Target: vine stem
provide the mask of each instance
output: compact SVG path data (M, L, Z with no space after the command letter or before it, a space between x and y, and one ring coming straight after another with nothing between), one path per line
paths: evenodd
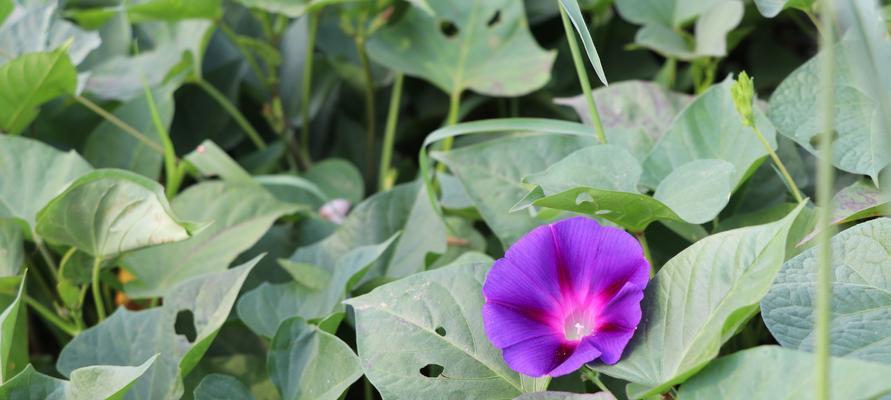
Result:
M615 398L613 394L599 378L599 372L594 371L587 367L583 367L582 372L585 378L589 380L593 383L603 392L607 393L611 395Z
M104 320L106 316L105 308L103 302L103 297L100 288L100 280L99 278L102 261L102 257L95 257L92 269L92 292L97 313L100 322Z
M375 129L376 123L375 109L374 86L371 69L371 65L366 50L366 39L363 32L360 32L355 39L363 74L365 85L366 121L366 141L367 151L366 162L368 175L372 173L375 159L376 137ZM360 25L364 26L364 22Z
M200 78L192 81L203 90L217 102L235 121L247 135L257 148L261 150L266 149L267 145L260 135L237 108L231 103L227 97L220 92L212 85L203 79Z
M784 164L756 124L752 124L752 127L756 135L765 148L768 152L773 162L777 167L786 182L789 189L798 203L802 203L804 199L796 183Z
M48 309L34 299L27 295L23 295L23 299L27 305L40 315L43 319L52 324L67 334L73 337L79 333L79 329L64 321L53 312Z
M43 241L38 239L35 242L39 252L47 265L51 270L53 276L57 281L61 278L58 267L52 256L52 255L46 247Z
M585 65L577 41L573 27L565 10L559 0L557 0L560 11L565 33L569 45L581 88L583 92L594 127L596 135L601 144L606 144L607 140L604 129L592 92Z
M817 354L815 387L816 399L825 400L830 399L830 335L832 290L831 273L831 238L833 231L831 222L832 212L832 190L834 178L834 172L832 164L832 135L834 124L834 101L833 97L834 77L834 5L832 0L821 0L820 31L821 39L820 82L822 86L819 99L819 105L822 116L820 123L819 160L817 178L818 226L817 252L818 256L818 279L816 309L816 354Z
M238 39L237 33L222 20L224 19L218 19L217 24L220 30L238 50L248 63L249 67L259 80L262 82L266 80L266 78L259 64L251 53Z
M446 126L452 126L458 123L459 119L460 103L462 90L458 89L451 91L449 110L446 122ZM454 135L445 139L441 150L444 152L448 152L452 149L454 142ZM443 172L445 169L445 164L440 163L437 168L437 172Z
M313 11L308 14L309 20L308 35L306 49L301 91L301 105L302 127L299 146L295 146L299 149L299 157L305 168L311 166L310 145L310 133L311 123L310 119L312 87L315 47L320 16L320 12Z
M385 130L378 176L379 180L378 189L382 192L387 190L392 186L392 182L389 182L389 173L395 139L395 133L398 121L404 80L404 74L397 72L391 94L389 107Z
M164 147L153 141L133 127L86 98L80 95L76 95L72 97L79 103L92 111L104 119L117 127L151 149L163 155L164 153Z
M172 198L176 194L176 190L179 186L177 174L177 158L174 146L169 133L166 127L162 121L151 89L145 81L143 81L144 90L153 124L157 133L161 140L164 149L165 181L165 191L168 198Z

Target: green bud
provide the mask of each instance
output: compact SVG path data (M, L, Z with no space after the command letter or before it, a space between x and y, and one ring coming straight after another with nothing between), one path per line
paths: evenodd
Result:
M731 92L735 107L742 119L744 125L751 127L755 126L755 121L753 109L753 102L755 95L753 81L744 71L740 73L736 82L731 88Z

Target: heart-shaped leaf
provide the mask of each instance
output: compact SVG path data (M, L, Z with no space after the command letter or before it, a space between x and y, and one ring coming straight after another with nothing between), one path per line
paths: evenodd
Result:
M140 378L155 362L158 356L154 356L137 366L113 366L107 365L83 367L70 372L71 381L67 381L55 378L39 373L30 365L22 372L9 381L0 386L0 397L6 399L29 400L77 400L84 399L107 400L115 400L123 398L130 390L134 381Z
M13 134L17 134L24 130L37 115L40 105L64 94L74 94L77 83L77 72L64 47L51 52L28 53L0 66L0 126L0 131Z
M644 316L622 359L614 365L595 364L593 368L605 374L632 382L627 388L629 398L640 398L667 391L674 385L681 383L703 368L718 355L721 345L737 332L739 328L758 312L759 301L767 292L783 261L787 234L803 204L781 220L770 224L739 229L716 234L696 242L666 263L647 287L642 305Z
M92 167L75 152L62 152L37 140L4 135L0 135L0 218L8 218L20 220L27 226L27 234L30 236L36 227L36 216L39 211L71 182L92 170Z
M91 52L99 46L101 41L98 33L85 31L65 20L57 12L57 5L53 1L45 5L41 5L35 2L19 9L16 14L15 18L0 26L0 65L28 53L52 51L71 42L67 49L71 62L75 65L79 65L87 56Z
M355 309L358 353L366 376L385 398L399 398L452 399L459 393L462 398L511 399L523 393L544 390L548 379L534 379L522 376L505 365L499 350L492 346L484 333L481 310L483 305L482 286L489 264L455 265L417 274L377 288L372 293L346 301Z
M281 202L267 192L255 185L231 185L218 181L201 183L190 187L173 200L172 209L179 215L188 219L212 222L208 227L187 240L144 249L125 255L122 264L137 278L125 286L125 292L132 298L158 297L181 282L198 275L225 270L241 253L248 249L262 237L276 220L299 210L300 206Z
M156 182L134 173L122 170L105 169L91 172L76 180L63 192L52 200L38 213L36 233L44 239L51 242L75 247L97 258L105 258L145 247L184 240L202 227L179 220L172 211L161 186Z
M268 355L267 368L271 379L276 385L284 400L335 400L341 397L344 391L363 374L358 358L351 348L337 337L305 322L300 317L290 319L281 324L272 341Z
M448 2L434 2L429 4L435 16L415 7L409 8L400 20L379 30L368 43L368 54L377 62L393 70L422 78L432 83L447 93L460 93L466 89L493 96L514 96L528 93L541 87L548 81L555 54L540 49L528 29L522 2L510 0L456 0Z
M79 368L95 365L129 365L143 362L154 354L161 353L153 366L135 383L125 399L178 399L183 391L182 378L192 370L208 348L230 313L242 284L253 267L258 262L259 257L245 264L235 268L194 278L175 287L165 296L162 307L135 312L120 308L104 321L82 332L66 345L58 359L57 368L62 374L73 377L73 371ZM186 326L180 331L181 324Z
M891 237L891 219L881 218L860 224L838 234L832 240L832 321L830 329L831 339L830 349L833 355L891 364L891 298L888 294L891 289L891 256L886 249ZM763 316L765 323L777 341L785 347L810 351L815 349L816 296L818 283L817 249L810 249L785 263L773 286L762 302Z

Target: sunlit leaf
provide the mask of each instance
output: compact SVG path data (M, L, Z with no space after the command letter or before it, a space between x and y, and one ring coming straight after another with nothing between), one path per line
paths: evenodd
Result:
M70 373L70 382L45 375L38 372L30 365L22 372L9 381L0 386L0 397L19 400L77 400L84 399L107 400L115 400L123 398L130 390L134 381L140 378L157 361L157 356L153 356L138 366L113 366L109 365L89 366L76 369Z
M36 117L39 110L39 106L57 97L67 94L74 94L77 81L77 72L64 48L50 52L40 52L26 54L0 66L0 132L18 134Z

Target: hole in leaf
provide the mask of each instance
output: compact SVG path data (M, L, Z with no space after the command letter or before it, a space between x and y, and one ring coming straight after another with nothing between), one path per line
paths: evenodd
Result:
M191 310L183 310L178 312L176 318L174 326L176 335L177 334L185 336L190 343L195 341L197 335L194 320L194 316Z
M497 24L501 21L501 11L497 10L493 15L487 22L487 26L491 28Z
M438 335L444 337L446 334L446 329L440 326L441 327L436 328L435 331Z
M820 147L822 139L821 133L817 133L809 139L809 144L815 149ZM834 143L838 138L838 133L835 129L831 133L831 141Z
M430 378L434 378L438 377L443 374L444 369L441 365L435 364L428 364L419 370L420 374L426 377Z
M440 21L440 30L446 37L451 38L455 37L459 33L459 29L453 22L449 21Z

